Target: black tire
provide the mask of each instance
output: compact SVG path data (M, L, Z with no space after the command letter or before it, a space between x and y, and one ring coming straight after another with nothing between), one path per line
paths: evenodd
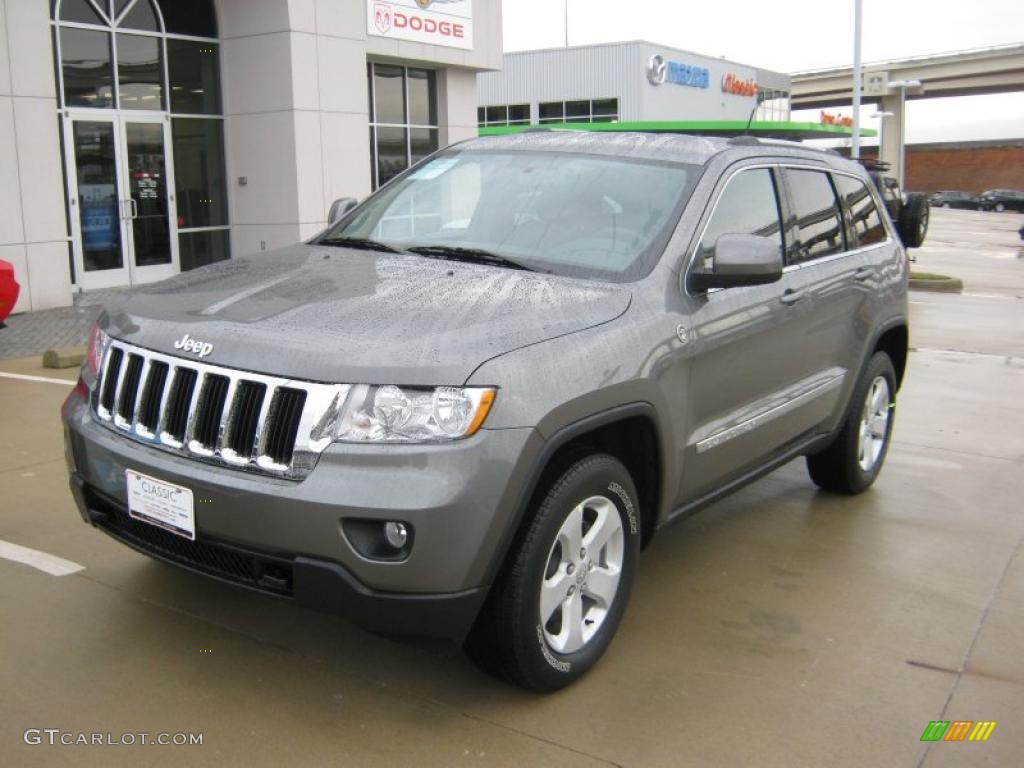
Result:
M948 209L952 208L951 204L948 202L947 202L942 205L943 208Z
M1002 203L997 203L993 209L997 212L1003 212L1006 210L1006 206Z
M922 245L926 237L929 221L929 205L925 195L918 193L912 193L907 196L907 203L901 207L898 223L898 229L900 237L905 247L910 248L916 248Z
M873 484L883 465L890 445L895 415L896 376L891 360L885 352L876 352L865 367L851 396L848 412L840 431L832 443L823 451L806 457L807 468L812 480L823 490L850 495L861 493ZM878 377L884 378L888 386L888 417L881 452L867 472L860 464L860 427L867 405L866 401L869 390Z
M592 454L573 462L536 495L537 504L513 543L504 566L466 643L466 649L472 659L485 670L527 689L539 692L550 692L569 685L593 667L608 647L623 616L632 586L641 544L640 509L633 481L623 464L609 454ZM611 502L621 521L623 538L622 561L618 583L608 609L597 629L587 642L573 653L561 654L548 644L540 615L540 589L550 568L558 534L574 508L587 498L601 495Z

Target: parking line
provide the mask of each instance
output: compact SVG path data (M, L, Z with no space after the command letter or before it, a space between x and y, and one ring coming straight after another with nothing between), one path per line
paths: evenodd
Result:
M54 576L66 576L84 570L84 566L48 553L43 552L0 540L0 558L27 565Z
M4 372L0 372L0 378L6 378L34 382L56 384L71 386L76 384L75 380L60 379L22 374L17 374Z

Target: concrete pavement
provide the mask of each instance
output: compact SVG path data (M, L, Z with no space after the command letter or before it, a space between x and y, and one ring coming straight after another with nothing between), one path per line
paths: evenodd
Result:
M203 579L140 556L82 523L66 490L58 409L70 385L0 378L0 539L63 557L86 569L60 578L0 558L0 764L42 766L201 765L792 766L1018 765L1024 750L1024 674L1020 638L1024 625L1024 403L1024 342L1021 331L1024 262L1004 230L1024 216L938 211L932 224L936 247L919 252L919 268L954 273L965 280L965 295L912 294L912 353L888 463L874 489L854 499L817 493L799 460L659 536L641 559L636 589L618 637L602 663L576 686L546 698L527 694L483 676L456 649L384 639L362 632L342 619ZM202 732L203 746L27 746L22 735L29 728L91 733ZM987 743L921 743L929 720L997 720ZM0 372L64 378L67 372L42 371L33 361L4 361Z

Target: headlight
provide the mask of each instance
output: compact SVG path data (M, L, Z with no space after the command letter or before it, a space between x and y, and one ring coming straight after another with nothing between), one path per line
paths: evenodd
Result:
M471 436L482 426L496 395L493 388L465 387L440 387L428 389L407 388L390 385L382 386L357 385L351 388L344 404L314 428L313 440L329 439L341 442L397 442L416 443L449 441Z

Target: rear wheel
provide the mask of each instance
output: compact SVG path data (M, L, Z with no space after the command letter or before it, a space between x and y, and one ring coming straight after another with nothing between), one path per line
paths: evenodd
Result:
M887 353L877 352L868 363L852 395L850 411L839 433L831 445L823 451L806 458L809 473L813 481L824 490L847 494L855 494L864 491L874 482L885 460L893 427L896 385L895 372Z
M591 668L605 652L622 618L630 592L640 547L640 516L637 495L628 471L616 458L599 453L576 461L549 484L529 523L513 545L510 555L468 640L466 649L480 667L534 691L554 691L571 683Z

